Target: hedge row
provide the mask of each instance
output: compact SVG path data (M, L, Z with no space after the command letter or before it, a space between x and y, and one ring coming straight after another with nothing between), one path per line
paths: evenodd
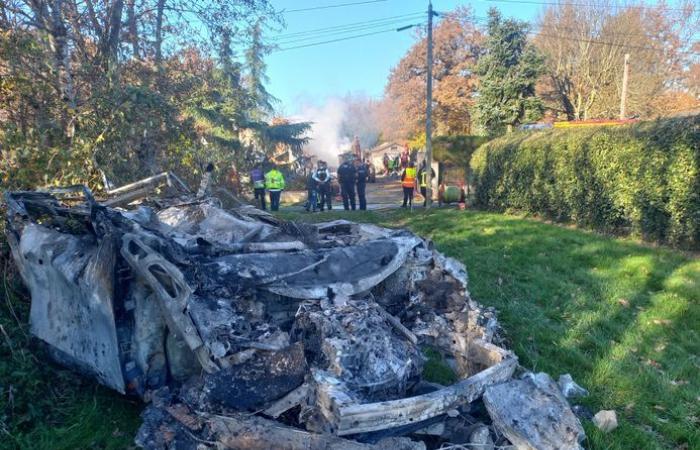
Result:
M496 210L517 210L542 216L558 221L571 222L605 232L632 234L648 240L687 249L700 249L700 115L690 117L667 119L618 127L553 130L542 132L519 132L486 143L475 152L471 162L476 192L476 206Z

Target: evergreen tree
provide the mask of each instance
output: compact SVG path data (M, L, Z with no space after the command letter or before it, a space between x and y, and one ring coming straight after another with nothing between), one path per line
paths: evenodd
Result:
M274 110L273 103L277 101L265 88L265 83L269 82L266 72L266 64L264 60L265 55L269 52L269 46L265 45L263 41L261 21L258 21L250 28L251 44L246 52L247 86L248 94L252 103L251 120L256 121L261 120L272 113Z
M513 127L522 123L539 119L543 112L543 104L535 93L536 82L544 67L544 62L533 46L527 43L527 24L511 19L504 20L496 8L489 9L488 36L486 43L486 52L477 63L476 72L480 77L479 96L476 105L480 123L491 135L502 132L504 128L511 132Z

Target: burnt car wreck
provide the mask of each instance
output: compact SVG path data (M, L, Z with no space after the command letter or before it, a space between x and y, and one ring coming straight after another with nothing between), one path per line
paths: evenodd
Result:
M123 394L139 396L148 402L135 443L144 448L321 449L420 448L493 448L493 444L514 444L519 448L579 448L585 433L555 383L543 373L513 380L518 361L514 354L501 347L495 311L478 306L468 295L466 267L436 251L430 242L409 232L344 221L308 225L285 221L243 203L224 209L215 197L199 198L165 174L114 191L100 202L83 186L40 192L6 192L8 238L16 265L31 294L31 333L46 343L54 359ZM434 349L448 362L459 381L445 387L423 380L424 347ZM490 425L476 424L469 405L485 395L483 416ZM527 405L522 420L515 405ZM153 189L167 182L158 196Z

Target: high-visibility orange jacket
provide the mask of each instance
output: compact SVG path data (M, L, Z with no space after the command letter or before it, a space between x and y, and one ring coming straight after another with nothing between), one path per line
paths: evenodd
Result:
M402 179L402 186L405 187L415 187L416 177L416 169L411 167L407 167L404 171L404 173Z

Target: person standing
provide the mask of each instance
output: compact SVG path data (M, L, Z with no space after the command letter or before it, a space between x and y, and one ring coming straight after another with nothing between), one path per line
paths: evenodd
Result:
M368 180L369 176L369 168L366 162L362 162L358 160L358 163L356 169L356 181L357 193L359 205L359 210L366 210L366 184Z
M253 168L250 173L250 177L253 184L254 192L254 197L255 201L259 203L261 209L266 211L265 188L265 178L262 166L259 164Z
M415 163L412 161L408 163L408 167L405 168L402 173L401 178L403 190L403 201L402 208L406 208L408 206L412 208L412 202L414 193L414 189L416 184L416 172Z
M427 178L426 161L422 161L420 169L418 173L418 178L420 186L420 192L424 199L423 206L427 206ZM435 172L431 167L431 179L435 179Z
M332 208L332 195L331 176L326 163L323 161L319 161L317 169L313 172L312 177L316 184L317 191L320 196L320 210L323 211L325 206L330 211Z
M338 178L341 188L341 193L345 210L356 209L355 196L355 191L356 171L354 166L347 160L345 160L338 169Z
M384 175L387 176L389 175L389 164L390 160L388 155L386 154L388 153L384 153L382 161L384 170Z
M409 152L408 147L404 147L400 155L400 165L401 169L404 169L408 167L409 159Z
M265 174L265 184L270 196L270 205L272 211L279 211L279 206L281 194L285 187L285 179L281 172L274 166L272 166L271 170Z
M307 202L305 208L307 212L311 211L316 212L318 205L318 188L316 180L313 178L314 172L312 172L308 175L306 184L307 194Z

